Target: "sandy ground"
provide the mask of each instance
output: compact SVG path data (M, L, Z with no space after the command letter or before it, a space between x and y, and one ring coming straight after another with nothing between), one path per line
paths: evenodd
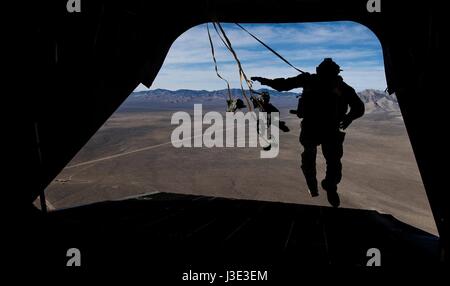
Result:
M324 192L317 198L311 198L307 191L306 184L300 169L300 154L302 149L298 142L299 130L299 120L282 109L282 116L292 131L288 133L282 133L280 139L280 153L276 159L260 159L261 148L174 148L170 142L170 135L175 126L170 125L171 111L147 110L143 108L116 112L46 190L47 199L55 209L65 208L108 200L113 200L157 191L273 201L318 205L328 205ZM339 187L342 207L368 209L390 214L404 222L437 235L436 228L407 135L401 118L368 114L354 123L347 131L343 162L343 179ZM318 164L318 178L324 178L324 161L319 149Z

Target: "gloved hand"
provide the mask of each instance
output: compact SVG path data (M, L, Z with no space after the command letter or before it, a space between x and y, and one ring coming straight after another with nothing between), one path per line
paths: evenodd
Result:
M298 110L291 110L293 109L289 110L289 113L292 114L297 115L298 118L303 118L303 114Z
M270 80L266 78L260 77L251 77L251 80L254 81L259 81L262 85L266 85Z
M284 121L279 121L279 129L283 131L284 132L289 132L290 130L287 125L286 125Z
M347 116L345 116L343 120L340 123L339 127L344 130L352 123L352 120Z

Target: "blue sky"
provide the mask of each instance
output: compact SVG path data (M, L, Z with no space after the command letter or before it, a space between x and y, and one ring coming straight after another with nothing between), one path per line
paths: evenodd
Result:
M376 36L363 25L352 22L328 22L326 23L275 24L243 24L248 30L277 51L297 67L308 72L314 72L316 67L324 57L332 57L344 70L341 74L346 82L352 86L358 91L369 88L385 90L386 84L381 46ZM174 90L178 89L215 90L226 88L225 82L216 77L205 24L192 28L184 33L173 43L161 69L150 89L162 88ZM299 73L287 65L243 31L233 24L222 24L235 50L242 63L244 70L248 76L261 76L269 78L294 76ZM232 88L239 88L239 74L234 60L210 26L219 67L219 71L231 84ZM145 86L141 85L135 90L145 90ZM253 88L261 87L257 82Z

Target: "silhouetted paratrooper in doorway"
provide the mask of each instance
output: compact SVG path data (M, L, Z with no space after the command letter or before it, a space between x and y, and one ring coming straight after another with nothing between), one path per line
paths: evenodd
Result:
M345 83L339 74L342 69L330 58L325 58L316 69L316 74L303 73L291 78L268 79L260 77L252 77L252 80L258 81L263 85L269 86L279 91L286 91L296 88L303 88L303 92L299 100L297 110L290 111L302 119L301 125L300 142L304 148L301 158L301 165L311 196L318 196L318 184L316 176L316 164L317 146L321 145L326 162L326 175L321 183L322 187L327 193L327 197L330 204L336 208L341 204L337 191L337 187L342 177L342 166L341 159L343 155L343 145L345 134L341 129L345 130L353 121L364 114L364 104L351 86Z

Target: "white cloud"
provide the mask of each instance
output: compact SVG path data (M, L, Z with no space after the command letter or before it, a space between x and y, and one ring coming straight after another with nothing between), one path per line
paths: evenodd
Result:
M244 24L242 25L253 34L265 42L270 43L286 44L291 43L295 44L299 43L306 44L346 44L366 41L376 39L376 36L369 29L362 25L345 21L344 23L327 24L319 23L295 24L286 25L284 24L261 24L249 26ZM255 40L245 32L241 30L236 26L228 24L223 27L235 48L252 46L255 44ZM201 25L191 29L180 36L178 40L184 44L188 44L193 42L192 37L207 39L206 25ZM212 37L217 37L214 29L210 24L210 29Z
M360 24L342 23L330 24L312 23L314 24L282 25L246 25L246 27L270 45L276 46L278 51L300 68L307 71L314 72L317 64L325 57L333 57L341 66L345 70L342 74L347 82L352 85L358 90L369 88L385 89L386 84L379 42L370 30ZM206 25L200 25L189 30L179 37L172 46L160 71L151 88L182 89L221 89L226 87L223 81L216 77L206 30ZM243 64L248 76L258 75L270 78L295 76L297 72L285 64L245 33L237 28L226 24L225 29ZM215 33L214 29L210 29L216 50L216 57L219 63L219 70L223 76L229 80L233 87L239 87L239 77L236 65L233 58L225 48Z

